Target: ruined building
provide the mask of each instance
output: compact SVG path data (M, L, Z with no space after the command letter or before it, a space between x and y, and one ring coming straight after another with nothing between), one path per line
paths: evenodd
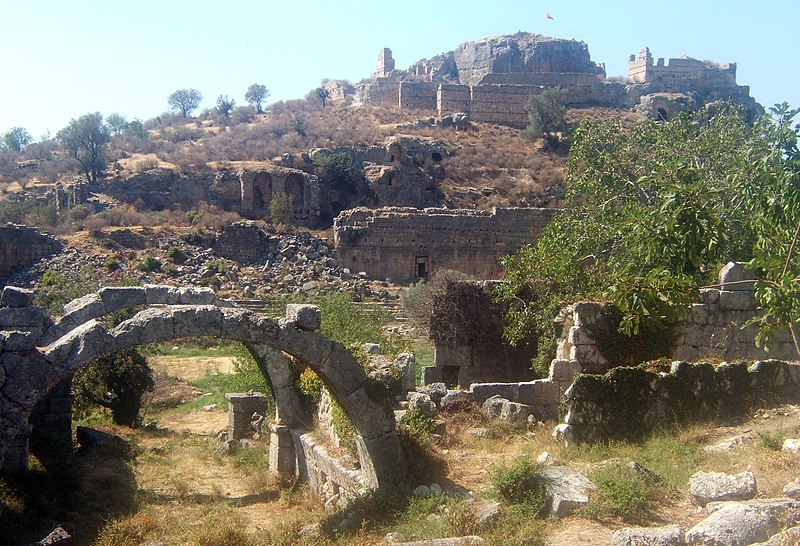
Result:
M493 37L462 44L452 51L418 61L406 70L397 69L390 49L382 48L373 77L355 87L355 100L365 104L389 106L407 110L432 110L443 116L459 112L468 114L471 120L521 127L529 123L524 105L530 95L540 93L546 88L559 86L567 91L567 106L599 106L617 108L633 108L643 101L648 104L643 113L657 117L659 108L650 108L651 99L643 98L655 94L676 93L690 97L660 97L667 101L678 100L663 110L695 109L718 99L730 99L744 104L751 117L764 111L749 95L749 87L736 85L736 63L719 66L709 62L686 58L654 61L646 47L638 58L632 56L629 63L629 82L613 81L606 77L605 65L592 62L586 43L521 32L513 35Z
M484 278L496 278L502 272L497 260L526 244L535 242L542 230L556 213L555 209L494 209L490 211L455 209L421 209L388 207L375 210L358 208L342 212L334 221L334 238L340 264L354 271L363 271L373 278L389 278L397 282L423 278L440 269L453 269Z

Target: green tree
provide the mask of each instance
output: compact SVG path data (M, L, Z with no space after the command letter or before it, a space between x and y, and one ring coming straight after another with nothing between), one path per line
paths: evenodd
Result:
M270 95L270 92L265 85L254 83L249 86L245 94L245 99L247 102L255 107L258 114L263 113L262 104Z
M235 107L235 101L226 95L220 95L217 99L216 104L216 108L217 112L225 117L225 119L229 119L231 113Z
M138 138L142 139L146 139L148 135L147 131L144 127L143 122L137 118L135 118L127 123L124 128L124 132L132 135Z
M530 95L526 103L526 109L529 121L525 134L532 138L544 137L546 149L554 149L559 145L560 134L565 132L570 128L565 118L565 105L568 92L560 87L546 88L541 94Z
M171 108L182 113L183 117L188 117L200 104L202 100L202 94L198 90L189 88L191 89L181 89L177 90L168 96L167 100L170 107Z
M105 121L110 131L114 134L118 134L122 132L127 126L127 122L126 118L122 115L117 113L113 113L108 115Z
M292 220L294 209L294 199L289 194L283 193L276 193L272 198L269 206L271 222L275 225L288 225Z
M105 167L105 148L110 139L109 128L103 124L103 119L100 112L85 115L71 121L68 126L57 133L56 138L70 155L77 160L88 182L94 184L97 180L98 176Z
M13 127L4 133L2 137L3 144L9 149L20 152L29 144L34 140L27 130L21 127Z
M745 209L751 218L756 235L754 256L749 266L761 277L755 288L762 312L751 322L760 326L757 344L767 346L780 330L789 328L796 348L800 352L800 227L800 152L798 148L798 134L800 127L792 124L800 109L791 109L786 102L770 109L771 117L763 117L756 127L756 137L751 142L743 162L752 170L743 187Z
M312 160L315 166L315 170L323 185L342 191L355 192L359 191L359 187L363 180L363 172L350 155L343 151L341 152L320 152L314 155Z
M136 349L128 349L99 358L76 372L73 381L77 408L85 410L92 404L111 409L113 421L117 424L134 427L140 424L139 415L143 393L154 389L155 385L152 374L145 358Z
M539 347L543 360L553 348L552 318L564 302L588 299L611 301L620 309L623 318L621 329L631 335L643 328L658 331L686 314L689 303L698 297L698 287L711 282L721 261L752 258L753 230L736 183L746 172L742 162L751 134L739 110L724 108L713 118L701 113L694 117L684 115L666 123L646 122L627 127L615 121L600 124L584 122L576 129L566 173L568 209L561 213L543 230L537 245L524 248L503 260L507 276L498 293L509 303L507 334L511 339L520 339L533 328L547 341L548 347Z
M318 99L321 101L323 110L325 108L327 99L329 99L331 95L330 91L324 87L320 87L315 89L315 93Z

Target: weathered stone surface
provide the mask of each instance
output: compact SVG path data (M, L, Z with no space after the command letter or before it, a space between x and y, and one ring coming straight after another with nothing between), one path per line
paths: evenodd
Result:
M767 540L787 526L800 523L800 502L786 499L767 499L744 502L724 502L711 504L707 508L710 512L710 516L686 532L686 543L691 546L697 545L708 546L743 546Z
M757 493L755 477L752 472L748 471L736 475L732 475L718 472L699 472L690 477L689 488L693 501L701 506L717 501L744 500L752 499Z
M502 412L503 406L508 400L501 398L498 394L486 399L482 406L483 411L484 411L489 419L495 419L499 418Z
M396 369L401 381L402 388L405 390L413 390L416 385L416 363L415 356L411 353L400 353L395 359L391 365Z
M27 307L32 305L36 294L33 291L18 287L10 286L4 287L0 296L0 307L12 307L14 308Z
M101 297L96 293L92 293L72 301L64 305L64 317L68 317L78 324L83 323L93 318L99 317L105 315L105 310Z
M0 332L0 348L5 351L16 352L26 352L31 350L35 347L36 339L30 332L10 331Z
M448 390L446 394L441 399L439 403L440 409L444 410L450 406L455 406L460 407L466 404L474 403L474 399L472 394L470 391L456 390Z
M514 402L507 401L502 404L500 416L500 420L518 425L525 425L529 416L531 415L531 410L529 406Z
M475 502L475 523L477 531L486 530L496 523L502 514L502 508L500 502L482 499Z
M105 313L110 313L124 308L140 306L146 304L146 289L142 287L108 287L102 288L97 292L103 303Z
M756 543L750 546L795 546L800 544L800 526L796 526L789 529L787 529L773 536L765 542Z
M485 544L485 542L480 536L466 536L464 537L456 537L439 539L394 543L398 546L477 546Z
M735 262L729 262L720 270L719 277L719 282L721 286L721 290L730 291L752 291L754 283L757 279L753 272L746 269L743 263Z
M159 285L153 285L149 284L144 286L145 294L145 304L150 305L175 305L180 303L180 290L178 287Z
M783 490L783 493L786 497L791 498L796 500L800 500L800 477L791 482L786 485Z
M409 411L414 412L426 417L435 417L438 413L435 404L428 395L418 392L413 391L408 393L407 398Z
M417 391L426 394L438 405L443 397L449 392L445 384L441 382L434 382L418 388L417 387Z
M800 454L800 439L785 439L782 445L782 452L787 453Z
M129 347L158 342L173 338L174 326L173 316L169 311L155 308L148 308L128 320L121 323L112 331L120 347Z
M681 546L685 544L685 534L682 528L676 524L662 527L630 528L624 528L613 533L612 538L612 546Z
M744 444L744 443L747 438L745 435L739 435L724 440L717 444L704 447L703 450L708 453L723 453L734 449Z
M318 330L321 324L321 311L318 306L301 304L288 304L286 308L286 319L290 322L295 323L297 327L303 330L314 331Z
M510 401L519 399L519 383L476 383L471 385L470 389L473 393L476 403L482 405L488 399L494 396L498 396Z
M42 309L35 307L25 307L17 308L9 307L7 308L0 308L0 328L7 329L32 328L41 327L47 324L50 318L48 314Z
M585 476L577 471L565 466L550 466L543 469L542 473L548 492L551 496L551 510L553 515L561 517L572 514L579 508L589 503L589 493L597 487Z
M130 447L128 440L118 435L112 434L88 427L78 426L76 430L76 439L81 447L88 450L106 447L123 454L127 453Z
M31 546L71 546L74 544L73 537L65 530L61 527L56 527L51 533L44 538L30 545Z

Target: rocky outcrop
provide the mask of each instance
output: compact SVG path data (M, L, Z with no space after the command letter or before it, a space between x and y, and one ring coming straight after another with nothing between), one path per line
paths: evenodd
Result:
M579 73L605 76L605 69L591 61L587 45L583 42L549 37L537 34L521 32L515 34L487 38L462 44L453 51L439 55L429 60L420 60L408 70L412 73L428 71L432 76L458 83L469 85L479 85L487 75L499 73Z

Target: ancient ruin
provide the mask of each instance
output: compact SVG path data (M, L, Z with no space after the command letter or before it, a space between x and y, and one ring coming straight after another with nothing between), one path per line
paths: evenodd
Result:
M337 479L324 473L331 463L308 458L327 455L303 440L306 419L295 382L299 371L289 365L288 355L314 370L351 419L356 429L356 446L361 466L355 481L326 486L326 490L341 494L342 503L360 493L403 479L405 465L390 407L383 401L373 399L368 386L370 380L353 356L341 345L315 332L321 321L319 308L305 305L289 305L284 319L275 319L236 307L232 302L218 299L210 289L191 289L152 285L142 287L106 288L67 304L64 315L56 320L47 311L33 305L33 292L8 286L3 289L0 310L0 463L7 474L27 470L29 438L35 426L48 427L53 435L71 435L68 414L70 410L69 383L76 370L103 355L126 348L168 340L204 336L243 341L268 373L277 407L271 439L272 470L306 477L313 470L317 485ZM145 307L132 318L109 330L100 320L106 315L121 309Z
M455 209L420 209L389 207L375 210L363 208L348 210L339 215L334 222L334 238L340 263L353 271L363 271L373 278L389 278L396 282L425 278L436 270L451 269L471 274L481 278L494 278L500 274L499 258L516 250L523 245L535 243L541 231L556 213L555 209L494 209L490 211Z
M633 108L653 94L678 93L692 99L670 109L674 111L694 109L719 99L730 99L744 104L752 117L764 111L749 95L749 87L736 85L736 63L721 65L689 58L654 61L648 49L644 48L638 57L630 56L627 83L606 78L605 65L592 62L586 43L521 32L513 35L486 38L462 44L452 51L418 61L406 70L397 69L390 49L382 48L373 77L355 87L355 102L411 110L436 111L439 116L464 112L474 121L524 127L528 122L525 107L528 97L551 87L561 87L567 91L566 103L570 106L600 106L616 108ZM670 110L642 108L641 112L655 119L669 119ZM343 93L341 101L350 99Z
M28 266L45 256L52 254L61 249L62 245L59 241L32 228L25 226L9 224L0 227L0 279L4 278L16 268Z

